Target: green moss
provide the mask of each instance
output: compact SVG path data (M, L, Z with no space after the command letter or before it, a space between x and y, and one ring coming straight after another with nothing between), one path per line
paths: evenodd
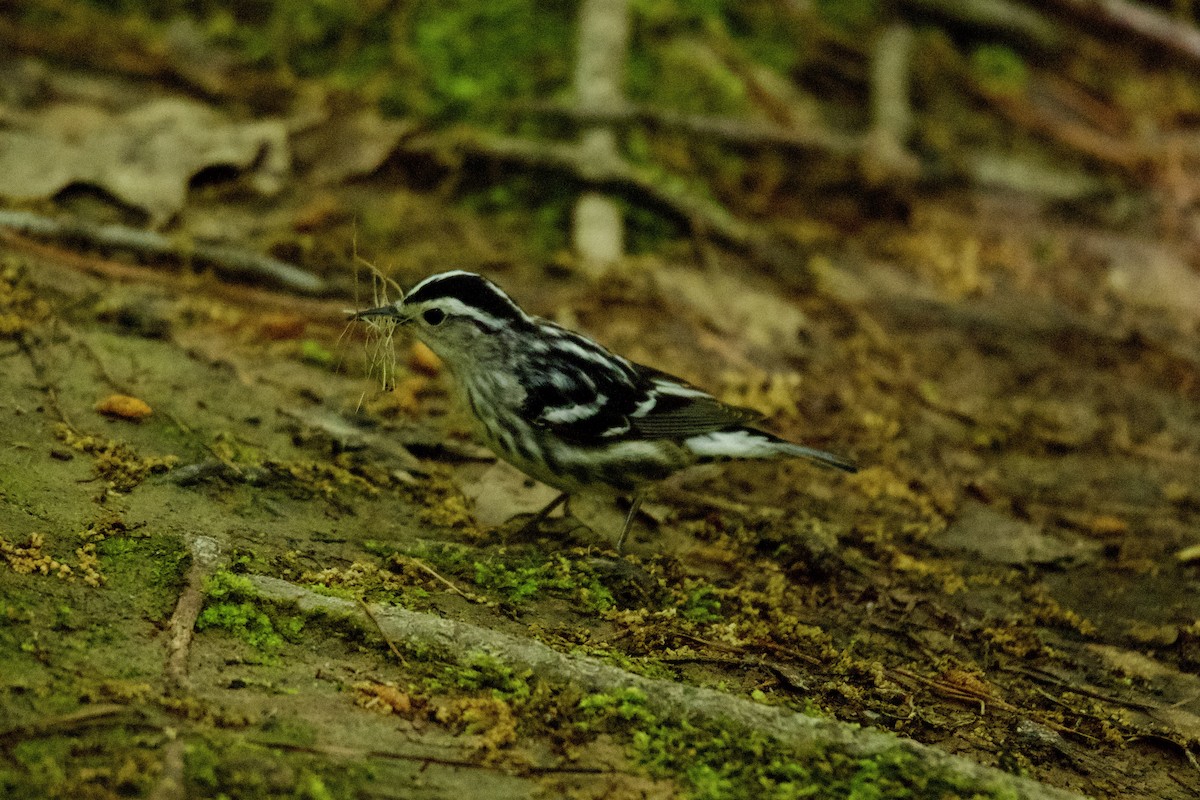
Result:
M685 601L680 610L681 616L688 620L699 623L709 623L721 621L721 602L714 587L707 585L698 585L690 588Z
M625 737L630 755L657 777L682 779L688 797L710 800L830 798L857 800L981 797L964 791L965 784L955 777L929 772L915 757L900 749L867 760L832 751L814 750L802 756L769 735L710 724L665 721L646 706L646 695L634 686L612 692L591 694L579 700L577 728L590 732L604 732Z
M585 647L578 650L580 654L602 659L614 666L618 667L628 672L645 677L668 680L678 680L678 673L655 658L632 656L618 649L610 647Z
M587 695L580 700L578 707L585 718L580 724L585 730L597 722L615 718L627 722L634 722L648 724L657 724L657 718L646 707L646 694L636 687L627 687L612 693L596 693Z
M223 571L213 575L206 584L207 603L196 621L196 630L216 629L225 631L244 641L267 657L275 656L287 641L295 641L304 627L304 618L287 616L271 616L253 601L242 599L253 595L252 586L247 578Z
M592 611L602 611L614 606L613 594L587 567L564 556L547 557L540 553L532 553L510 564L499 560L479 561L473 563L473 580L478 587L499 593L508 603L521 604L543 594L553 594L570 597Z
M517 672L494 656L484 652L473 652L468 655L464 663L447 666L443 671L440 681L433 681L434 688L445 686L471 691L490 690L495 699L519 703L529 699L531 692L529 681L532 674L529 670Z
M249 741L235 734L212 733L204 738L193 738L188 741L184 753L184 780L188 796L223 797L232 800L261 800L268 798L295 800L326 800L330 798L354 797L371 781L372 772L369 766L351 761L330 761L314 755L296 753ZM272 739L290 741L278 736L279 731L272 731Z
M209 792L215 792L219 787L218 769L220 764L220 755L204 741L197 740L188 743L184 750L184 774L185 780L189 785L203 789Z
M299 800L334 800L335 796L321 777L306 770L299 777L296 788L295 797Z
M157 737L144 735L120 725L96 730L84 730L61 736L38 736L17 743L7 752L8 756L0 766L0 796L8 798L61 797L102 798L144 796L153 786L158 762Z

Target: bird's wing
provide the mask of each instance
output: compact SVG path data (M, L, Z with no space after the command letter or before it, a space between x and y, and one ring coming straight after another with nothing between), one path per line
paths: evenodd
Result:
M521 411L526 419L566 440L582 445L607 443L621 437L639 439L681 439L755 421L763 415L751 409L729 405L673 376L605 353L606 360L587 358L563 358L560 351L555 358L530 359L521 382L528 391Z
M684 438L753 422L762 418L762 414L753 409L730 405L674 376L639 365L634 366L649 385L642 402L628 417L633 430L643 438Z
M630 432L629 414L634 411L645 390L641 386L636 371L625 361L602 351L604 358L569 357L560 348L551 353L525 360L520 381L526 392L521 410L522 416L538 427L549 430L559 437L577 444L602 444Z

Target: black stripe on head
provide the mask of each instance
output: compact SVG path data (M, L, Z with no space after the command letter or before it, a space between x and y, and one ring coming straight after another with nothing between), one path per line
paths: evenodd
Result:
M455 271L432 276L426 279L404 298L404 302L416 304L446 298L456 299L493 317L502 320L514 320L522 317L522 313L513 301L499 288L481 276L472 273Z

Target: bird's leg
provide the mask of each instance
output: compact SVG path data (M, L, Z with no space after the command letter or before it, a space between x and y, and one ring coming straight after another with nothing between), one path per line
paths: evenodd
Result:
M563 492L558 495L549 503L544 507L520 529L520 533L526 533L535 529L558 507L569 499L569 493Z
M623 553L623 547L633 522L639 510L643 500L643 496L639 494L633 497L632 504L624 523L622 530L618 539L616 549L618 554Z

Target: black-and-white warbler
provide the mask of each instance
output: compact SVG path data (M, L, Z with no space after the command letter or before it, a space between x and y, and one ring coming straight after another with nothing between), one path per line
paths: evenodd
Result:
M534 518L534 525L575 492L601 490L634 498L616 546L621 551L647 485L691 465L719 460L800 457L851 473L857 469L852 463L829 453L796 444L749 426L763 415L751 409L729 405L673 376L627 360L586 337L523 311L510 297L489 280L467 271L450 271L425 278L398 302L353 313L353 319L386 318L410 328L447 366L477 422L483 439L495 453L532 477L560 490L561 494Z

